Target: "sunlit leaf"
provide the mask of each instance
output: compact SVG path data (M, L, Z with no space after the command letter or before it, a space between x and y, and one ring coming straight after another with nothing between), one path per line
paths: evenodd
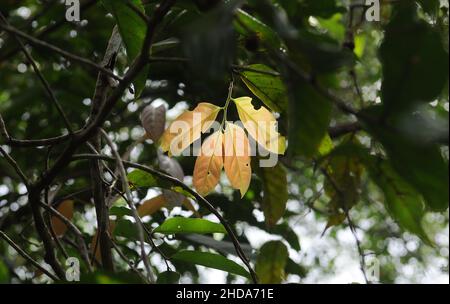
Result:
M203 197L213 191L219 182L221 173L223 166L223 135L222 131L218 131L205 140L202 146L201 152L196 161L193 176L193 183L195 188Z
M251 136L265 149L270 152L277 154L284 154L286 147L286 139L277 132L277 122L274 115L265 108L263 107L257 110L252 104L252 99L248 97L241 97L234 100L238 110L239 116L245 127Z
M275 76L270 74L277 73L273 69L261 64L256 64L248 66L249 69L242 72L241 77L243 81L252 92L256 96L270 109L275 112L283 112L287 110L288 102L288 96L285 85L282 81L280 76Z
M215 120L221 108L208 103L201 103L192 111L187 111L180 115L169 127L162 136L160 145L162 150L172 155L178 156L194 142L200 138L201 134L206 132Z
M251 172L250 147L249 142L244 130L240 127L231 123L226 123L224 146L224 166L225 172L233 188L240 190L241 196L243 197L247 191L250 185L252 170Z

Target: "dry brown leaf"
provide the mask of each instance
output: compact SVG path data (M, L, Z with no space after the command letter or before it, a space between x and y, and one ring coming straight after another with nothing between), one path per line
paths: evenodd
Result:
M147 200L140 205L137 210L140 217L149 216L153 214L162 208L166 205L166 200L163 194L158 196L151 199Z
M73 217L73 200L65 200L57 207L57 211L70 221ZM51 225L54 232L56 236L60 237L64 235L66 232L68 228L64 222L56 216L52 216L51 219Z
M141 114L141 119L142 125L146 131L147 135L152 141L157 142L161 137L164 132L165 128L166 120L166 109L164 105L160 105L159 107L156 107L152 104L146 107L145 107Z

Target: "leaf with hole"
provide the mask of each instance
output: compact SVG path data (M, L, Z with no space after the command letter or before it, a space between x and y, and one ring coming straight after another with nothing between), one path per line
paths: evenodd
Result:
M168 219L164 222L158 227L154 231L155 233L168 234L166 235L175 234L190 234L194 233L196 234L200 234L221 233L226 234L226 230L222 224L215 223L207 220L201 219L179 217Z
M252 103L252 98L248 97L240 97L242 98L233 99L237 107L239 116L245 127L254 140L255 140L266 150L272 153L279 154L284 154L286 147L286 139L277 132L277 122L274 115L264 107L257 109L256 110Z
M224 150L225 154L224 159L224 166L226 174L233 188L240 190L241 197L243 197L247 191L250 185L252 172L251 170L250 147L249 142L244 130L240 127L234 124L226 122L226 125L224 145Z
M213 191L219 182L223 166L223 139L224 137L222 131L218 131L205 140L202 146L200 154L197 158L195 165L193 177L193 184L198 193L204 196Z

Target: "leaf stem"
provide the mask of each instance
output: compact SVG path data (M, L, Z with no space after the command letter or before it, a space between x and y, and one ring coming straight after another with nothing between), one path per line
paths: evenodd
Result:
M227 99L224 107L222 108L224 111L223 119L221 125L221 130L224 131L224 127L225 123L227 120L227 116L228 108L232 99L232 94L234 87L234 78L233 78L230 83L228 93Z

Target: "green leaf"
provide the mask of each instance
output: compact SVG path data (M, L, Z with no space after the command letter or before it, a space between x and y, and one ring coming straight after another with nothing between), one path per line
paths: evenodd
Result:
M330 158L326 167L323 169L327 171L327 178L324 186L326 194L331 198L329 209L335 217L332 218L330 223L334 223L335 219L338 224L342 223L339 210L349 210L359 202L361 187L361 179L363 171L363 167L359 159L351 155L344 155L342 156L335 156Z
M123 237L131 241L135 241L139 240L138 235L138 230L136 226L136 223L134 223L129 220L123 219L119 219L116 223L113 234L116 236Z
M80 283L83 284L114 284L112 285L121 284L142 284L144 283L138 275L129 272L111 273L104 271L97 271L89 273L83 274L82 273Z
M5 264L0 260L0 284L5 284L9 282L9 271Z
M260 171L263 184L263 190L264 194L263 199L262 206L265 218L266 224L270 227L274 226L284 215L288 198L288 189L286 171L281 164L277 164L274 168L261 168Z
M284 83L282 81L280 76L275 76L263 73L254 72L259 71L271 73L277 73L274 70L262 64L254 64L247 67L255 71L243 71L240 77L253 94L259 98L262 102L274 112L284 112L287 110L288 102L288 97Z
M396 173L387 161L372 159L371 163L369 166L370 173L372 178L379 187L383 190L385 198L385 206L389 213L401 227L417 235L427 244L432 245L432 242L424 230L422 224L422 220L425 212L422 197L411 186L402 180Z
M291 90L292 94L289 105L289 153L293 156L298 156L313 157L323 148L322 144L327 133L331 117L331 103L316 91L311 85L306 83L301 80L296 80L291 85Z
M250 35L249 30L253 32L257 36L260 41L269 45L274 49L279 49L283 45L282 41L276 32L270 27L251 15L244 11L239 9L236 16L239 21L235 23L238 32L243 35Z
M301 278L306 277L307 273L307 270L302 266L297 263L291 259L289 257L286 267L285 272L291 274L297 275L301 277Z
M380 57L383 69L382 99L388 113L396 113L411 109L417 102L430 102L438 97L448 82L448 71L449 59L448 54L445 50L439 32L426 22L417 18L414 8L400 7L395 17L387 27L384 40L380 48Z
M191 263L228 272L228 273L250 278L249 274L243 267L236 263L220 255L207 252L191 251L181 251L172 256L170 259L178 261Z
M159 187L159 181L157 178L150 174L141 170L137 169L128 174L127 178L130 184L135 187L140 188L146 188Z
M273 234L277 234L282 236L294 250L299 251L301 250L300 242L298 236L295 232L289 225L287 222L281 224L276 226L273 229L269 229L269 232Z
M127 216L133 216L131 209L128 208L123 206L115 206L111 207L109 214L112 215L120 217Z
M321 1L313 0L307 0L303 2L303 6L302 11L305 15L309 15L316 16L324 18L329 18L337 13L342 13L347 12L345 8L337 5L335 0L319 0Z
M181 277L179 273L171 271L167 271L158 275L157 284L179 284L180 277Z
M292 55L291 55L298 65L307 67L316 73L322 75L329 74L345 67L352 67L355 63L355 56L351 50L344 48L335 40L325 35L305 30L300 30L297 39L291 40L288 42L288 46L291 51Z
M347 142L333 150L326 158L333 157L344 157L359 158L359 161L364 164L371 178L378 186L384 194L384 203L387 210L394 220L398 223L400 227L419 236L426 244L432 244L429 238L423 228L422 221L425 212L423 200L420 194L404 180L401 176L397 174L392 165L388 160L381 159L371 155L368 149L358 144Z
M436 16L438 13L440 6L440 0L417 0L417 1L423 9L424 11L433 16Z
M280 241L272 241L263 245L260 250L257 260L256 265L256 272L258 276L259 280L261 284L280 284L284 280L285 272L286 265L289 257L288 251L285 245Z
M404 136L394 127L395 122L387 121L384 125L380 123L369 123L365 124L366 130L374 136L384 147L394 168L402 178L415 188L418 192L422 194L428 207L433 211L444 211L448 209L449 203L449 193L448 189L449 179L448 165L444 159L438 146L433 144L417 143L414 138L408 138ZM378 119L381 109L377 107L365 110L364 115L369 115L374 119Z
M127 1L107 0L103 0L103 2L108 11L112 13L116 21L122 38L126 48L130 66L140 54L142 49L143 43L145 39L147 28L145 21L131 8L127 5ZM144 68L144 71L139 75L134 84L136 97L139 97L144 88L148 72L148 68ZM140 0L127 0L130 2L138 9L145 14L145 9Z
M170 234L193 233L201 234L218 233L227 233L224 227L222 224L214 223L210 221L202 219L187 218L181 217L175 217L167 220L161 225L154 230L154 232L164 234Z

